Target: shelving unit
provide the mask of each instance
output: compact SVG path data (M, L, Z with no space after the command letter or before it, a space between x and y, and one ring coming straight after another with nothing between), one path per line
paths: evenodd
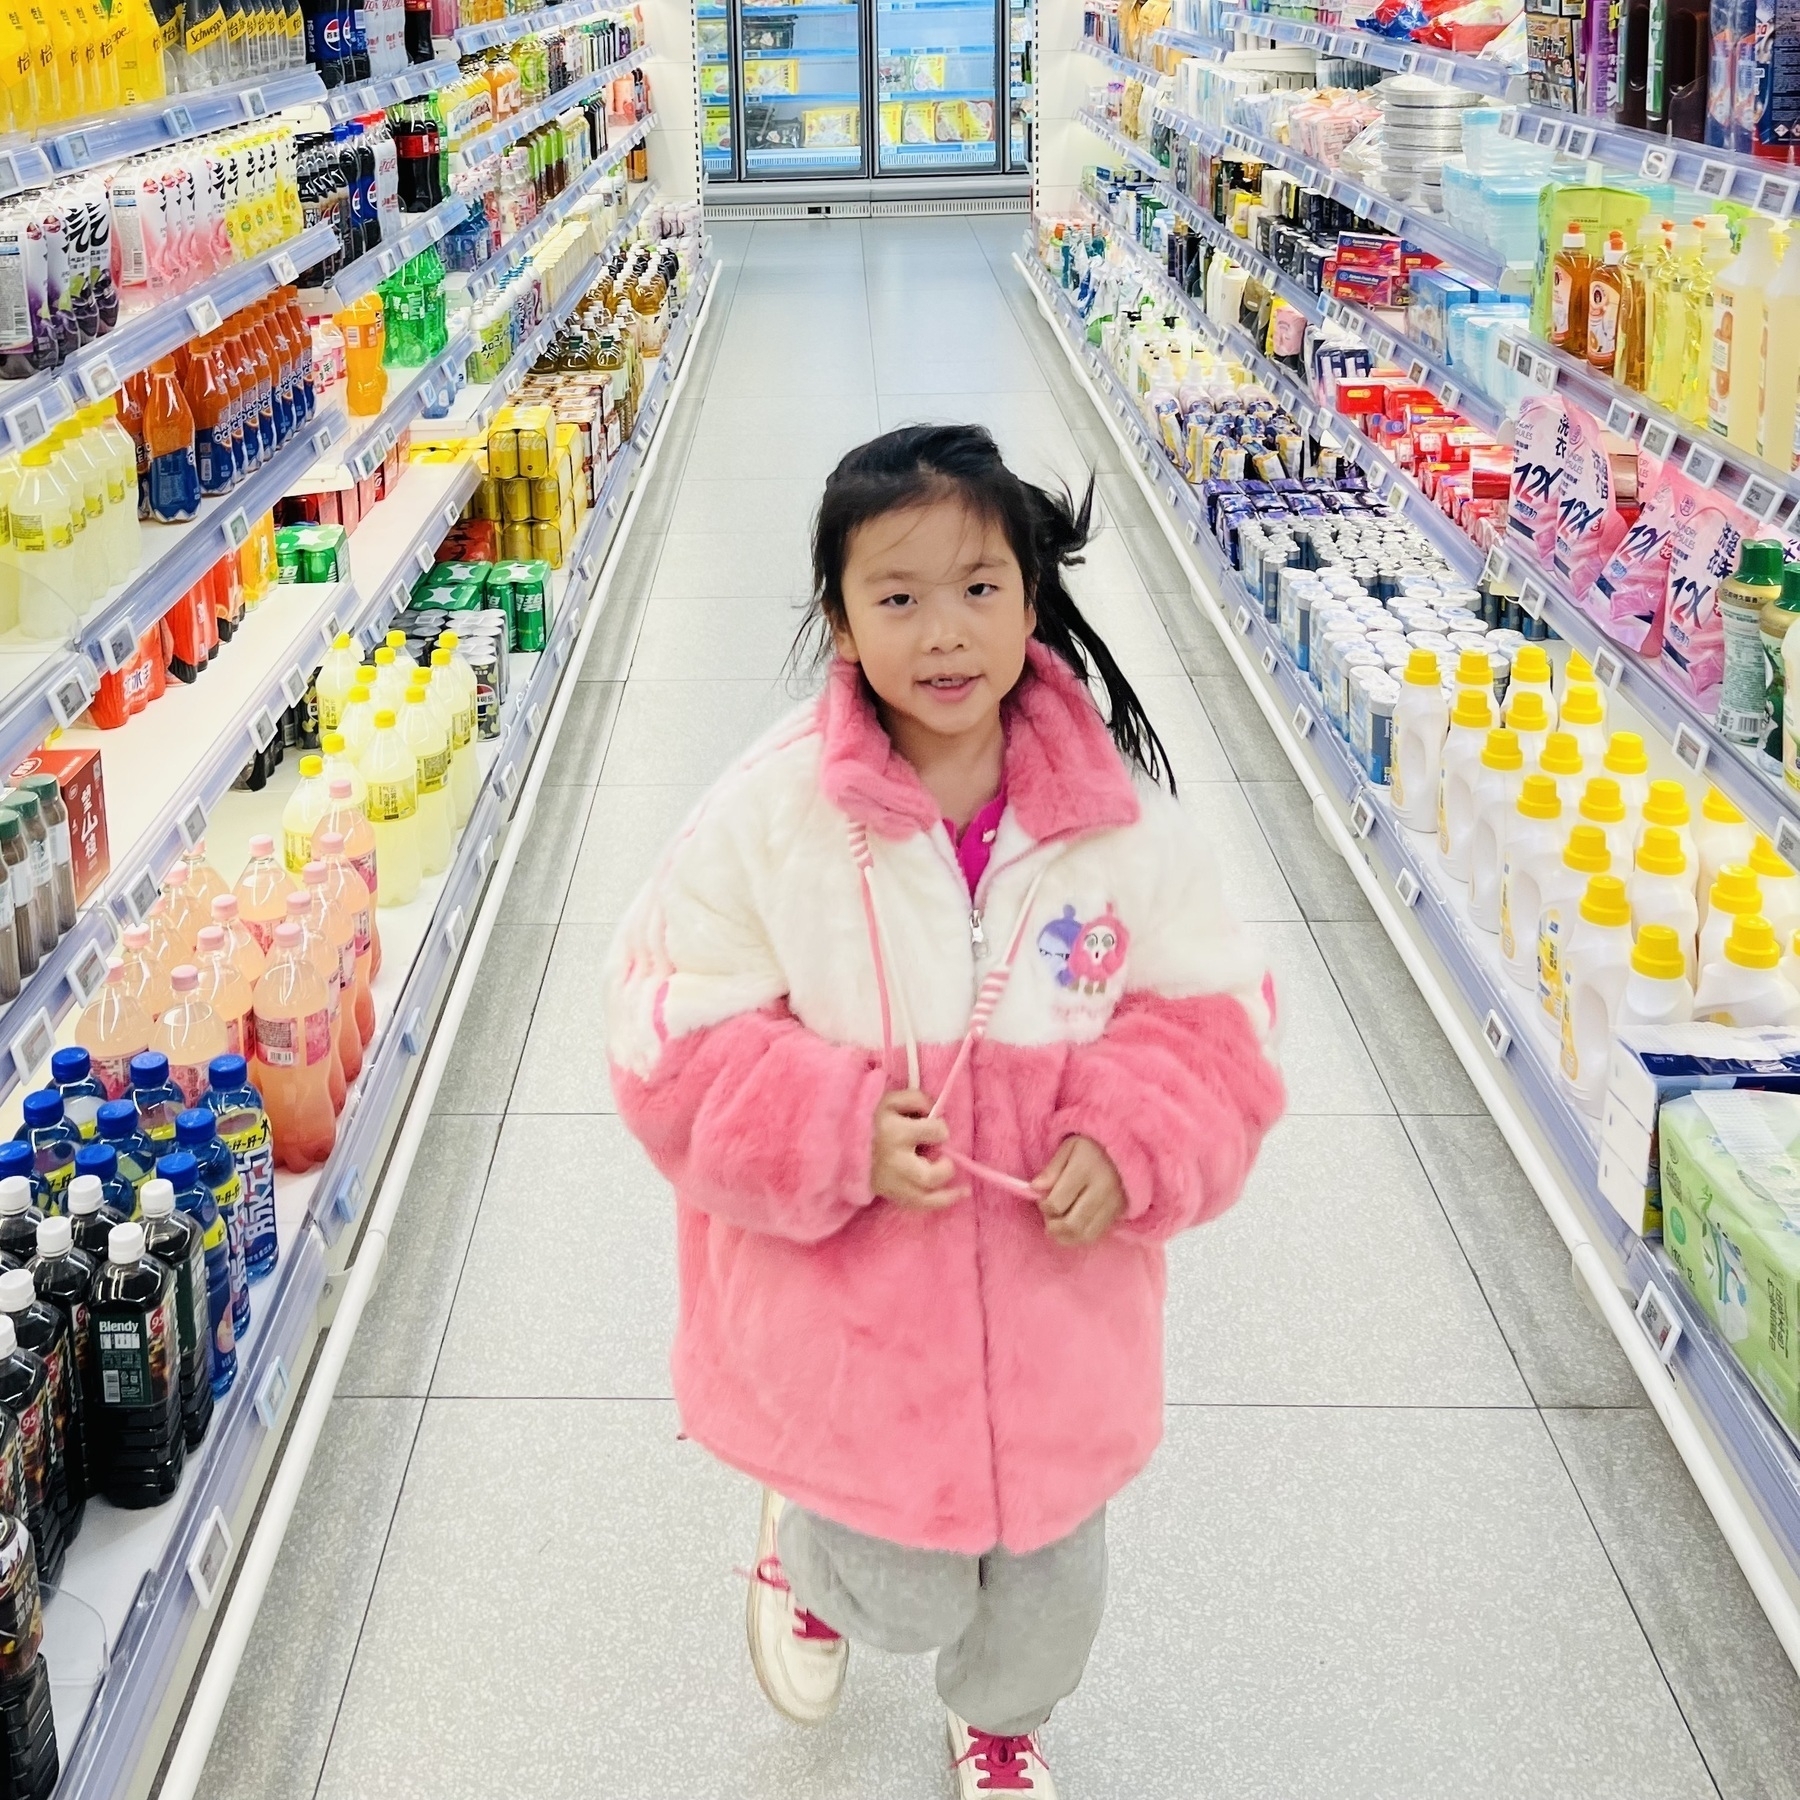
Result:
M468 201L455 193L427 213L401 216L413 220L398 236L345 265L325 287L301 290L302 307L311 315L342 310L398 271L403 265L446 236L468 215Z
M622 58L572 82L529 107L523 109L458 149L450 158L452 176L466 174L482 162L509 147L641 65L648 57L648 49L640 47ZM544 15L530 15L540 21Z

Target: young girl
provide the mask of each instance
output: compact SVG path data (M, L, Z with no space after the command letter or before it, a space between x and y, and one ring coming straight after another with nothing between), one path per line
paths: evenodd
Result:
M624 921L607 963L607 1010L617 1107L676 1189L681 1294L673 1377L686 1433L766 1486L748 1620L751 1661L769 1700L794 1721L818 1722L836 1707L852 1638L899 1653L933 1650L959 1794L1055 1795L1037 1730L1079 1681L1104 1607L1104 1505L1145 1466L1160 1436L1164 1240L1230 1206L1284 1097L1268 1053L1273 987L1224 903L1203 832L1155 782L1167 759L1139 701L1062 582L1086 539L1090 512L1018 480L979 427L912 427L851 451L828 479L814 535L815 616L834 651L823 693L748 754L701 805ZM1090 667L1107 694L1109 726L1088 691Z

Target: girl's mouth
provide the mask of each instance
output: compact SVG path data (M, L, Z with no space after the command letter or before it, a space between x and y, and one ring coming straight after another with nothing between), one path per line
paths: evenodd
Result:
M942 676L926 680L918 684L934 697L948 701L960 699L970 692L980 677L975 675Z

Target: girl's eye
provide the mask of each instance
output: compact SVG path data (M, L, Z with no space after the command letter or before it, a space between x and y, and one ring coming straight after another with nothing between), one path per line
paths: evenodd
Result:
M998 584L987 582L978 582L970 585L967 591L971 597L981 598L999 591Z
M904 593L895 593L887 596L877 603L880 607L904 607L911 604L911 595Z

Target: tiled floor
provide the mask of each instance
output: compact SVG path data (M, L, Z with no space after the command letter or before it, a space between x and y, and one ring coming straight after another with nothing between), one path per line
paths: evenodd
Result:
M735 227L709 330L589 661L403 1211L206 1779L208 1799L474 1795L566 1800L939 1800L949 1792L927 1666L858 1651L840 1717L812 1734L784 1726L761 1700L743 1655L740 1578L754 1532L755 1490L679 1439L665 1368L675 1284L668 1193L611 1112L593 975L613 922L697 793L799 690L784 678L819 480L844 448L912 418L979 418L1025 473L1078 480L1097 467L1106 523L1078 586L1172 746L1187 803L1214 827L1238 906L1261 927L1284 989L1291 1105L1238 1209L1171 1253L1167 1442L1115 1511L1112 1603L1087 1681L1047 1736L1067 1800L1404 1800L1800 1797L1800 1689L1616 1347L1578 1300L1562 1247L1307 805L1009 261L1017 219Z

